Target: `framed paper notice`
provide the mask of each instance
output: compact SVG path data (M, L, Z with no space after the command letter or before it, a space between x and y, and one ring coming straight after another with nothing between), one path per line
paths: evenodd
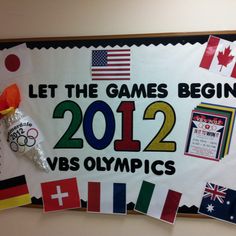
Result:
M224 132L225 134L225 128L227 121L227 117L217 115L210 113L193 111L192 114L187 143L186 150L185 154L188 155L203 158L214 160L220 160L220 152L222 147Z

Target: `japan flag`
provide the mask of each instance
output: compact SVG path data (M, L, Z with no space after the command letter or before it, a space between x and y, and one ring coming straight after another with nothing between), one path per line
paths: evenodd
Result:
M49 182L41 183L42 194L44 209L45 212L62 210L67 209L81 208L79 192L76 178L69 178L71 179L66 179L54 181Z
M210 36L204 53L200 64L200 67L208 70L217 74L228 77L236 78L236 44L231 42L214 36Z
M22 83L22 77L25 83L25 78L28 74L32 73L32 66L31 53L29 47L28 49L25 43L24 43L8 49L0 50L0 79L1 77L0 84L0 90L5 88L7 85L15 83L20 84Z

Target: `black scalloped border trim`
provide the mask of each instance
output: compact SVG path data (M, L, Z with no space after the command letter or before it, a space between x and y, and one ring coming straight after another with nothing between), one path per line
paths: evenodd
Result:
M198 214L198 208L195 206L188 207L184 205L180 207L179 206L178 213L187 214ZM38 198L32 197L31 200L32 200L32 204L37 205L41 205L39 206L43 205L43 203L42 198ZM135 204L132 202L131 202L127 204L127 210L132 210L130 211L134 210L134 208ZM87 202L83 200L81 200L81 204L82 208L86 208L87 206Z
M113 47L116 46L126 46L124 45L130 46L134 45L139 46L143 45L148 46L152 44L157 45L161 44L166 45L170 44L175 45L179 43L183 45L187 43L193 44L198 43L202 44L208 41L209 35L177 36L168 36L146 37L134 37L133 39L131 34L130 39L128 36L124 38L108 38L104 37L104 38L93 39L70 39L70 38L50 40L48 39L43 40L38 39L34 41L34 39L26 41L22 40L15 42L0 42L0 49L9 48L17 45L21 43L26 43L28 48L32 49L36 48L39 49L46 48L44 49L55 48L53 49L61 48L63 49L68 47L71 48L77 47L78 48L84 47L88 48L92 46L96 48L100 46L104 47L109 46ZM224 39L230 41L236 41L236 34L218 34L214 36L216 36Z

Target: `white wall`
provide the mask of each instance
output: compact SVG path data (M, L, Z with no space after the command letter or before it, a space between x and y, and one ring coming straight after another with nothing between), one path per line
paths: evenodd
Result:
M117 34L130 34L145 33L198 31L217 30L234 30L236 27L235 15L236 1L232 0L134 0L39 0L0 0L0 38L31 37L66 36L96 35Z
M0 39L14 38L41 37L72 36L97 35L126 34L173 32L180 32L226 30L236 30L236 0L230 0L116 0L12 0L0 0ZM135 215L129 215L124 217L88 214L83 212L71 211L67 211L59 213L45 214L40 209L18 208L0 212L0 235L8 236L20 235L49 236L60 235L103 235L116 236L127 235L131 236L146 235L150 236L155 235L177 235L181 236L188 235L194 236L201 235L235 235L236 230L236 226L214 220L206 219L184 218L177 218L176 224L172 226L147 217Z

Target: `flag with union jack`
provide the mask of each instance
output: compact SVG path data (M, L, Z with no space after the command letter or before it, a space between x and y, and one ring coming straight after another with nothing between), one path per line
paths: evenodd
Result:
M201 203L199 209L198 213L203 214L209 216L213 218L225 221L236 224L236 190L230 189L225 187L210 183L207 183L204 191Z
M131 54L130 49L112 49L110 50L92 50L92 66L91 68L92 80L130 80L130 62Z
M227 188L219 186L220 185L210 184L212 183L207 183L205 189L203 198L207 198L210 197L210 199L214 201L218 200L220 203L224 203L224 201L226 194Z

